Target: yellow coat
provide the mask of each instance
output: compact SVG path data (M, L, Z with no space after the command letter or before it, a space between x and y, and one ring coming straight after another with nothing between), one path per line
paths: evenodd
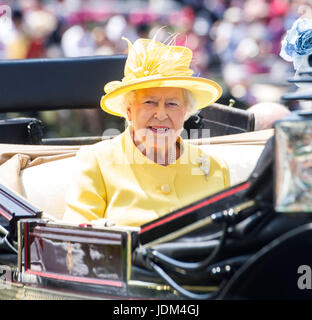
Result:
M170 212L230 186L228 166L224 162L207 155L207 166L209 173L207 179L199 161L204 159L202 150L195 146L181 140L184 151L176 163L165 166L157 164L146 157L135 147L128 128L124 133L109 141L103 141L90 146L82 147L76 156L77 164L74 180L66 195L66 209L63 220L78 222L85 222L100 218L109 218L119 225L138 226L160 217Z

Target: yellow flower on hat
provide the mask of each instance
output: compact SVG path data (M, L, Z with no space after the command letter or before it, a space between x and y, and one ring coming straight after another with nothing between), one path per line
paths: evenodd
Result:
M189 48L181 46L166 45L153 39L138 39L132 44L127 38L122 38L128 42L128 55L124 70L124 78L120 81L113 81L106 84L104 88L106 95L102 96L101 103L102 109L109 113L123 117L122 111L123 95L130 91L147 88L156 87L174 87L185 88L192 92L197 101L198 109L205 107L214 102L222 95L222 89L218 84L208 79L192 76L193 72L190 68L190 64L192 59L192 52Z

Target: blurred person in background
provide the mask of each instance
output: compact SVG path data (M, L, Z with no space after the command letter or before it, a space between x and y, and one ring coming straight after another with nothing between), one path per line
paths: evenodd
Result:
M273 128L274 126L275 121L279 120L286 116L290 113L289 109L285 106L281 104L277 103L268 102L264 102L262 103L258 103L248 108L247 111L254 114L255 120L255 126L254 131L269 129Z
M61 41L61 45L63 53L65 57L93 56L95 54L96 44L91 32L88 28L87 23L82 21L78 24L76 24L67 29L62 36Z
M46 57L46 40L57 27L57 19L55 15L49 11L42 9L36 10L30 10L24 13L24 17L25 29L28 34L30 38L30 42L27 54L27 58L42 58Z
M113 55L116 51L114 42L113 42L109 40L105 31L105 28L101 26L96 26L92 31L92 35L94 39L96 48L94 54L97 55Z
M6 45L7 50L6 59L25 59L29 50L30 38L26 33L24 29L23 20L23 12L18 9L12 10L12 28L9 33L7 38Z

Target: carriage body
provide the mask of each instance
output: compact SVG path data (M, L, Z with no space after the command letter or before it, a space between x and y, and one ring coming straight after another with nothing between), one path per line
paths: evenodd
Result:
M267 142L274 134L273 130L254 132L254 117L243 110L237 110L225 105L215 104L195 116L185 127L190 143L196 144L208 153L228 159L232 185L225 190L164 216L146 229L123 226L102 227L85 224L66 223L61 220L65 205L64 194L69 183L73 158L81 146L112 138L108 136L61 138L44 138L41 133L41 124L35 119L17 121L3 120L1 139L1 160L0 173L3 184L0 189L0 222L2 233L14 248L4 244L0 251L0 298L5 299L184 299L185 297L144 265L144 250L156 247L164 252L171 252L175 258L184 258L186 245L188 249L186 260L202 259L207 253L200 248L202 236L209 242L209 236L217 232L211 221L214 214L231 210L237 214L253 208L262 187L244 194L254 186L255 177L250 177ZM67 109L98 108L105 82L122 77L125 56L65 59L38 59L19 61L0 61L0 79L1 97L0 112L28 112ZM271 239L279 249L279 242L275 240L297 227L299 236L290 233L281 243L289 241L292 252L297 254L298 265L305 259L307 265L312 259L298 249L311 233L309 219L295 220L277 216L275 224L284 226L269 237L253 242L251 238L243 239L241 248L237 249L237 244L223 256L223 260L243 257L239 265L228 273L224 263L222 268L216 265L213 274L200 276L194 275L186 279L179 275L174 276L184 289L200 294L211 294L212 299L217 291L220 298L261 298L269 292L268 283L276 289L274 298L288 286L281 285L281 278L274 285L272 277L286 260L286 252L277 260L278 254L273 254ZM287 292L294 297L307 298L306 291L299 290L295 280ZM259 281L252 281L259 278L259 270L253 266L262 264L267 267L271 263L271 272ZM210 137L191 135L193 129L210 129ZM266 171L260 186L272 184L272 171ZM225 278L229 284L222 291L220 284ZM288 277L292 270L288 268L282 277ZM249 286L240 285L246 280Z

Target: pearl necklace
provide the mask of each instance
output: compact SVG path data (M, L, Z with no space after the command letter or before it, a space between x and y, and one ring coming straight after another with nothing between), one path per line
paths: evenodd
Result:
M168 165L176 162L177 158L177 150L178 148L181 152L182 154L182 147L177 141L175 145L177 147L173 148L170 148L168 151Z
M183 151L183 147L177 140L176 142L176 146L177 147L168 149L168 165L176 162L177 158L177 149L181 150L180 151L180 155L181 155ZM143 146L141 145L137 146L137 147L141 152L143 154L146 156L146 151L145 151ZM130 123L130 133L133 141L134 141L133 130ZM158 162L153 161L156 163Z

